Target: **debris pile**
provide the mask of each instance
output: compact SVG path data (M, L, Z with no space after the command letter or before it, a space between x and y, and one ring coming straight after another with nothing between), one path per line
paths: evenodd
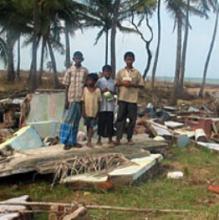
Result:
M184 147L188 145L191 141L197 143L198 145L219 151L219 118L217 117L217 113L209 109L206 105L196 106L191 106L187 104L182 104L178 107L166 106L159 108L155 108L150 102L144 110L144 114L142 114L142 106L141 109L141 113L138 118L135 130L136 134L142 133L146 133L149 137L155 140L164 141L175 141L179 147Z

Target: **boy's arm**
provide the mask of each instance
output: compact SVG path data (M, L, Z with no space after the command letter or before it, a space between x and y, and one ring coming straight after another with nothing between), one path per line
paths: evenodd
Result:
M69 107L68 94L69 86L66 86L65 89L65 109L68 109Z
M70 77L71 79L70 72L71 74L70 69L68 69L65 74L63 78L62 84L65 86L65 109L68 109L69 107L68 94L70 82Z
M82 99L81 100L82 114L83 117L86 117L85 107L85 103L84 100L85 102L84 94L84 90L83 92Z
M114 84L118 87L124 86L125 87L130 87L131 83L127 81L123 81L121 77L121 72L119 71L116 78L116 84Z
M139 72L138 73L138 82L136 83L129 83L131 84L127 87L139 88L143 88L144 86L144 82L143 78Z
M116 83L115 84L117 87L124 86L124 82L123 84L121 77L121 72L119 71L116 76Z
M98 99L98 108L96 118L97 118L100 111L101 103L102 100L101 91L99 91L98 96L99 96Z
M86 116L85 107L84 101L82 101L82 115L85 119Z

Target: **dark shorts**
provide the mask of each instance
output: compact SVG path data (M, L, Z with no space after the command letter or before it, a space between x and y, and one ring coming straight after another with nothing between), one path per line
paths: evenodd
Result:
M94 128L97 124L97 119L92 117L85 117L84 119L84 123L86 127L87 125L87 128Z
M102 137L112 137L114 134L114 128L113 126L114 116L113 112L101 112L99 113L98 122L98 135Z

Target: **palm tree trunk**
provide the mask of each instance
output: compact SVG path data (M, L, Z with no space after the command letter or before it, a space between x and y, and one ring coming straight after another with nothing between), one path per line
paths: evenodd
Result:
M113 13L112 23L111 36L111 64L112 68L113 78L115 78L116 66L116 33L118 17L120 4L121 0L116 0L118 1L115 1Z
M181 69L181 70L179 82L179 91L181 95L183 93L184 83L185 69L186 61L187 47L188 43L189 29L189 12L190 4L190 0L187 0L187 3L186 18L185 30L184 39L182 52Z
M20 49L20 35L17 41L17 67L16 76L17 80L20 80L20 54L21 56Z
M152 76L151 87L154 88L155 78L157 67L159 55L160 48L161 38L161 19L160 12L161 4L161 0L158 0L157 13L158 29L158 39L156 51L155 56L152 72Z
M152 28L149 23L149 19L147 13L146 15L146 24L149 30L150 30L151 36L150 40L145 40L146 45L145 45L148 57L147 62L147 63L146 67L144 71L143 78L146 79L147 75L151 65L152 57L152 53L150 47L150 45L153 39L153 32Z
M71 64L70 51L70 45L69 32L67 23L65 23L65 37L66 51L66 57L65 64L66 68L69 68Z
M59 82L57 74L57 70L55 57L54 54L50 40L48 40L48 46L51 60L53 69L53 82L54 88L58 88L59 86Z
M211 56L215 42L216 37L217 33L218 24L219 12L219 8L217 4L216 16L215 20L215 24L213 33L212 38L210 45L209 51L208 52L207 57L204 68L202 84L199 92L199 96L202 97L203 97L204 89L206 82L207 72Z
M38 82L40 86L42 83L42 77L44 69L43 66L44 68L44 56L46 44L46 40L44 36L42 40L41 56L40 65L40 69L38 77Z
M178 15L177 22L177 42L176 59L175 76L174 81L174 85L171 100L171 104L174 105L176 104L179 93L178 87L179 85L179 79L181 68L181 59L182 41L182 19L180 15Z
M38 4L38 0L34 0L33 11L34 30L33 36L32 53L31 71L30 74L30 87L31 91L34 91L37 87L37 40L38 36L39 16Z
M14 55L13 51L15 42L14 35L11 31L7 31L6 38L7 36L7 40L8 54L8 58L7 75L7 80L10 81L14 81L15 79L14 61Z
M109 36L109 30L107 29L105 33L106 40L105 41L105 65L109 64L108 63L108 53L109 41L108 43L109 39L108 40Z

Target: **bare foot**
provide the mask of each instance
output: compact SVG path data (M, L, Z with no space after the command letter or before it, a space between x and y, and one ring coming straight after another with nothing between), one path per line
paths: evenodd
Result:
M134 144L133 140L128 140L127 144L130 145L134 145Z
M120 140L116 140L114 143L114 147L115 146L121 145L121 144Z
M92 143L88 142L87 145L89 148L93 148L93 147Z
M102 146L103 145L101 141L98 141L97 144L98 146Z
M82 148L83 146L81 144L77 143L74 145L73 146L73 147L78 148Z
M67 150L71 149L71 145L64 145L64 150Z

